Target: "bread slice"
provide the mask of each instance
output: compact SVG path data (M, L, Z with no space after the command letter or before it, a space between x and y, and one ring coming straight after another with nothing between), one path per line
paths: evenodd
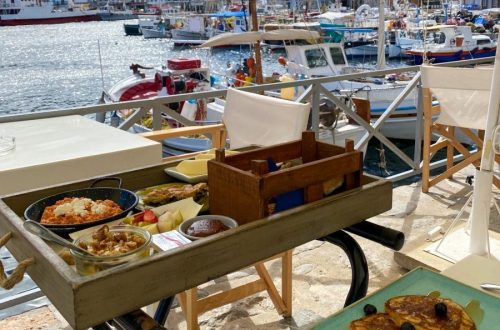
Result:
M378 314L373 314L351 322L349 326L349 330L399 330L400 328L390 319L388 314L384 313L376 313Z
M410 295L394 297L386 301L385 306L385 311L396 324L400 326L405 322L409 322L414 326L416 330L475 330L476 328L473 321L466 312L463 307L448 299L436 298L428 296ZM445 316L436 316L435 307L436 303L445 303L447 311Z

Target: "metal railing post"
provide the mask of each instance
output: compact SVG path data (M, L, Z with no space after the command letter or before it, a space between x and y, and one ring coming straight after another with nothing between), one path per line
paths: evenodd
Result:
M421 157L422 145L422 138L423 116L423 94L420 82L418 86L418 94L416 120L415 142L414 147L414 169L420 170Z
M312 97L311 122L311 126L315 133L316 139L318 139L319 135L319 118L320 96L320 89L318 84L313 84L312 87Z

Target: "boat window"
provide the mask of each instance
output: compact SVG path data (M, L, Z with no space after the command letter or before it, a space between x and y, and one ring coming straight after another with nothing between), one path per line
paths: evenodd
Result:
M480 45L487 44L491 43L491 40L489 39L477 39L477 44Z
M343 53L341 49L337 47L333 47L329 49L331 50L330 51L333 62L336 65L341 65L346 64L345 61Z
M328 64L325 53L323 49L309 49L311 50L306 50L305 53L306 58L308 67L310 68L323 67L328 66Z
M437 43L441 44L445 43L446 37L446 35L445 34L441 32L437 32L434 37L434 42Z

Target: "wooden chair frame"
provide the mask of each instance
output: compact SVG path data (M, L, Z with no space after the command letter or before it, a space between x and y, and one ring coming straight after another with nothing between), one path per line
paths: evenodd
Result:
M440 112L440 107L432 106L432 94L430 88L422 88L423 96L423 119L424 123L423 142L422 183L422 192L427 193L431 187L444 180L452 178L455 173L472 164L477 168L480 164L483 141L482 139L483 131L479 131L479 134L474 133L471 129L463 127L458 127L439 124L433 121L433 117ZM430 176L430 162L437 152L446 147L446 170L442 173L431 179ZM477 152L471 152L455 137L456 128L460 129L477 147ZM465 158L455 164L454 159L454 153L456 149ZM500 179L494 175L493 181L496 187L500 189ZM432 143L432 137L433 133L439 134L440 138L434 143ZM500 157L497 155L495 159L497 163L500 163Z
M259 279L204 298L199 299L197 286L183 292L177 295L186 318L187 328L195 330L199 329L198 319L198 315L208 311L236 301L262 291L267 291L278 313L284 316L288 317L292 315L292 258L293 250L288 250L273 257L256 263L252 266L256 268ZM227 135L227 130L224 124L214 124L216 125L197 126L163 130L141 133L142 136L160 142L165 139L182 136L198 134L206 134L211 136L212 144L213 148L221 148L225 146ZM282 279L281 296L279 293L271 277L264 264L267 261L281 258L282 266L281 281ZM175 159L189 158L200 152L171 157L164 161L169 162Z

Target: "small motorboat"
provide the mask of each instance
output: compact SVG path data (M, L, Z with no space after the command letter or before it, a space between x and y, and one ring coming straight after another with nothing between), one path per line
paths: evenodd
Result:
M137 64L131 64L132 75L118 82L102 94L105 103L112 103L151 98L157 96L164 96L199 91L210 90L210 73L208 68L202 67L199 59L170 59L159 68L147 67ZM163 141L167 153L172 154L198 151L211 148L210 140L202 138L185 138L170 139ZM193 104L189 102L169 103L169 107L190 120L202 122L206 119L206 102L198 101ZM134 131L138 133L145 132L152 129L152 116L149 114L133 127ZM179 127L178 123L165 114L163 117L165 126ZM116 112L122 120L133 113L135 109Z

